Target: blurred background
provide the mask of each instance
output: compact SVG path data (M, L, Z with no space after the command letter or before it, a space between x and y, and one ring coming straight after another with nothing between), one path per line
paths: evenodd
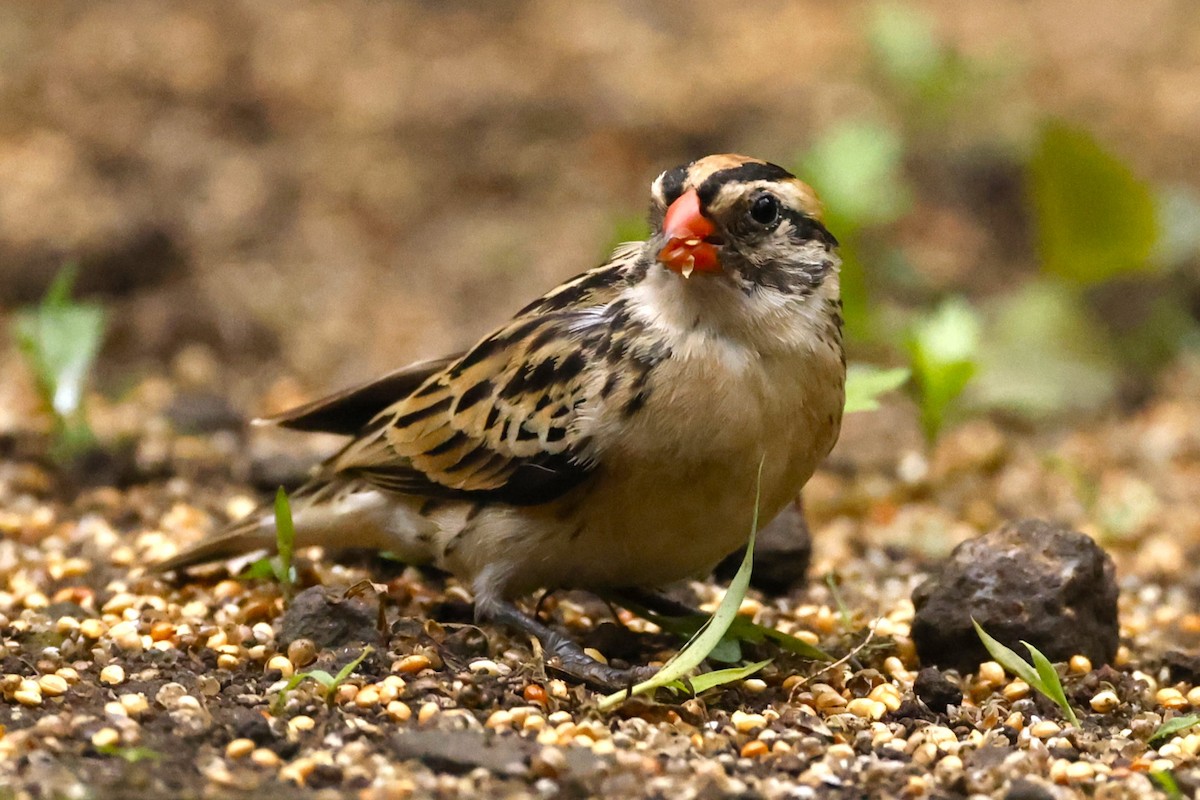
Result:
M959 2L564 3L512 0L481 2L137 2L81 4L64 0L11 1L0 5L0 302L4 315L39 303L65 264L78 267L73 296L104 310L97 384L111 398L150 374L219 383L241 412L253 414L469 344L535 295L602 260L615 242L642 236L647 187L659 171L711 152L738 151L787 165L819 189L846 257L844 281L852 359L911 370L926 432L935 436L945 414L968 406L1036 420L1077 412L1135 407L1153 390L1155 375L1196 348L1200 300L1200 8L1193 0L1070 0ZM7 348L0 428L19 425L33 402L15 347Z

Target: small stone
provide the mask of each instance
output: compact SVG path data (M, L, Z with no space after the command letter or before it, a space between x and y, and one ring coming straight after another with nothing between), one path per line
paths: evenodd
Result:
M961 689L943 675L941 671L934 667L926 667L919 672L914 682L914 691L919 699L931 710L937 713L946 713L948 707L952 705L957 706L961 705L963 700L963 694Z
M1022 640L1031 642L1052 661L1066 661L1078 654L1095 663L1112 663L1118 648L1117 591L1114 561L1087 535L1041 520L1027 519L966 541L956 547L940 573L926 580L912 594L916 612L912 626L912 637L922 662L969 672L989 657L974 629L973 618L994 638L1014 648Z

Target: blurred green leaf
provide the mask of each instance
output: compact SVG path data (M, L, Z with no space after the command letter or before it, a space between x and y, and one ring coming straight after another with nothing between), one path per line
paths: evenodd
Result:
M278 488L274 503L274 518L276 529L277 559L270 560L274 576L280 585L286 601L290 602L295 590L295 571L292 563L295 539L295 531L291 506L287 492L282 486Z
M1044 128L1029 165L1030 184L1042 259L1046 271L1076 286L1089 286L1125 273L1146 269L1153 264L1150 258L1158 236L1157 210L1152 192L1122 161L1102 147L1088 132L1053 121Z
M1182 732L1200 724L1200 715L1194 714L1179 716L1165 722L1156 729L1147 742L1152 745L1156 745L1169 739Z
M17 312L13 324L14 336L23 355L32 369L44 403L55 416L57 432L56 449L66 458L83 450L94 441L83 414L83 398L87 379L102 342L105 326L105 311L98 304L74 302L70 296L77 272L76 266L68 265L61 270L38 307Z
M802 159L799 170L814 187L826 206L829 226L840 237L848 237L863 226L887 223L897 218L907 210L911 202L910 193L902 178L901 169L904 152L904 144L899 134L891 128L874 122L854 120L840 123L822 135Z
M1157 195L1157 213L1160 229L1153 256L1155 262L1170 269L1200 258L1200 194L1191 186L1178 184L1162 188Z
M911 371L907 368L882 369L868 364L852 363L848 366L845 387L846 394L845 413L875 410L879 408L878 397L898 388L910 378Z
M607 258L617 246L623 243L642 241L648 238L651 231L645 216L629 214L621 216L613 223L611 235L606 245L602 258Z
M34 368L39 385L48 404L60 417L68 418L80 410L85 380L101 343L104 327L104 310L96 304L72 302L70 294L77 270L71 265L62 270L38 307L18 313L15 323L19 344Z
M999 299L988 320L979 355L980 371L971 388L971 399L979 405L1003 409L1034 418L1070 410L1088 410L1098 408L1110 400L1116 388L1116 371L1112 350L1103 333L1088 315L1077 295L1064 287L1047 281L1040 281L1025 286Z
M890 78L900 83L919 84L931 79L942 66L944 58L943 48L936 37L933 20L926 14L904 3L884 2L874 6L868 29L868 36L875 58Z
M1171 770L1155 770L1148 773L1149 777L1161 788L1169 800L1182 800L1185 796L1182 792Z
M939 433L951 404L958 398L976 373L981 324L978 313L963 299L953 298L945 301L934 311L918 320L910 329L908 347L912 359L914 383L920 407L922 426L931 442Z

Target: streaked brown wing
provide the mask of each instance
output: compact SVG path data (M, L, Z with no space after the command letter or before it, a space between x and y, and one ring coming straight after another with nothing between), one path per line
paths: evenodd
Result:
M382 412L371 426L371 434L351 444L331 461L333 471L359 475L385 490L433 496L471 495L520 504L543 503L579 484L593 468L586 425L577 412L588 398L587 337L579 334L580 327L601 317L574 309L516 320L428 379L408 397Z
M344 390L274 416L256 420L256 424L271 424L300 431L323 432L345 435L355 435L364 430L371 420L398 400L409 395L416 390L432 375L459 357L456 355L412 364L367 383Z

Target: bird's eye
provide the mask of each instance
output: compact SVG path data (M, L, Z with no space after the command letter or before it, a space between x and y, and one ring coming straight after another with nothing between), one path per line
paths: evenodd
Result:
M765 193L760 195L752 201L749 213L754 221L762 225L770 225L778 220L780 212L779 200L773 195Z

